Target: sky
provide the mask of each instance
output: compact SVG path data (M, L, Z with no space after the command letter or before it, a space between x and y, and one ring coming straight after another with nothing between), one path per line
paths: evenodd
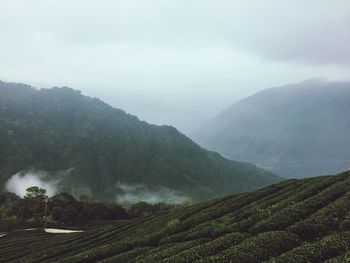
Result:
M344 0L142 0L0 0L0 80L26 83L38 87L67 86L81 90L83 94L100 98L115 107L121 108L151 123L173 125L185 133L190 133L211 117L238 100L266 88L317 78L332 80L348 80L350 76L350 1Z

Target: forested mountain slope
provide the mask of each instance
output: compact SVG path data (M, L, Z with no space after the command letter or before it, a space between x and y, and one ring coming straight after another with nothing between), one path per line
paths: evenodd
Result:
M350 138L349 134L350 126L350 82L335 82L315 80L309 80L301 83L263 90L232 105L212 119L208 124L203 127L192 137L204 147L218 152L231 159L253 163L259 166L281 175L292 178L314 176L325 174L333 174L350 168Z
M153 191L162 193L166 192L196 201L232 193L250 190L278 181L280 178L273 174L246 163L230 161L216 153L205 150L172 127L151 125L141 121L136 117L128 114L121 110L113 108L97 99L84 96L69 88L57 88L36 90L28 85L0 82L0 184L3 186L7 179L17 172L32 169L48 172L59 184L60 189L76 194L87 194L97 199L115 200L117 194L127 194L128 189L142 186L152 195Z

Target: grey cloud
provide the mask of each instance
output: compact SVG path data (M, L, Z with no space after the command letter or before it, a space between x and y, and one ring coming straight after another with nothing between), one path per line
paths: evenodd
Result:
M134 184L118 183L117 188L119 193L116 196L116 201L121 204L128 205L143 201L153 204L161 202L170 203L174 203L178 204L187 201L191 201L191 198L184 195L173 190L166 188L149 189L148 187L142 184Z
M1 2L3 12L1 20L1 29L3 37L16 39L20 38L35 42L54 41L79 45L97 45L108 46L113 45L127 53L132 53L140 47L160 47L164 49L194 49L217 46L223 48L240 48L259 55L282 60L291 58L307 62L348 64L350 60L349 49L350 32L348 28L350 21L350 2L343 0L336 1L290 0L267 0L263 2L254 0L236 1L223 0L219 1L208 0L172 1L147 0L131 1L113 1L109 0L99 1L88 0L66 1L46 1L30 0L26 1L13 0Z
M252 0L231 1L227 0L137 0L133 1L109 0L46 0L1 0L0 5L0 78L6 81L25 82L42 86L68 86L82 90L84 94L98 97L117 107L120 101L134 93L148 101L158 101L169 106L169 116L174 112L179 112L175 119L181 117L181 112L200 112L200 119L209 117L235 101L266 87L282 85L315 77L338 79L349 79L350 67L350 32L348 28L350 21L350 2L343 0L336 1L318 0L268 0L264 1ZM129 107L131 112L152 121L163 121L157 110L150 116L142 113L152 111L145 109L145 103L137 103ZM170 117L166 124L180 125Z
M325 0L315 1L310 0L302 1L290 1L286 0L278 1L270 0L264 1L263 5L256 8L252 7L255 1L246 1L247 6L243 10L240 27L233 30L235 32L233 42L237 43L241 48L248 50L266 58L277 59L283 61L289 60L307 63L326 64L331 63L350 66L350 48L347 44L350 40L350 32L347 27L350 23L350 1L329 1ZM240 30L244 27L244 31Z

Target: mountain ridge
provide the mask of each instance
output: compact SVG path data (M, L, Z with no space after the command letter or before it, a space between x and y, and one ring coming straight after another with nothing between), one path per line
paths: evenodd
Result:
M74 191L78 194L91 194L101 198L113 199L116 192L124 192L116 184L123 183L134 185L143 184L149 192L161 189L168 189L189 197L194 200L202 200L228 193L253 189L280 180L276 175L262 170L250 164L226 160L218 154L205 150L171 126L159 126L147 124L136 117L114 108L97 99L84 96L79 92L67 87L37 90L27 85L0 82L0 136L0 145L3 150L0 156L2 166L0 170L0 179L2 186L11 175L30 168L55 173L61 171L70 170L70 176L61 184L71 185L63 190Z
M350 84L346 82L334 82L318 80L310 80L305 82L267 89L259 92L232 105L220 113L191 137L199 144L211 150L219 152L227 158L254 163L259 166L287 177L295 177L316 176L320 174L329 174L348 169L350 165L350 139L346 132L350 127L350 122L346 117L350 112L349 102L350 96Z

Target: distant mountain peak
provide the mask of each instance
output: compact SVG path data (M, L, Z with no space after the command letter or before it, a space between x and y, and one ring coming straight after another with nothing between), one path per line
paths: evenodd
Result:
M350 116L350 82L342 81L333 82L317 79L279 87L271 88L261 91L230 106L216 116L193 136L195 140L205 147L218 152L231 159L250 162L282 175L293 177L313 176L321 174L329 174L339 172L350 167L350 138L348 132L350 128L350 119L345 116Z

